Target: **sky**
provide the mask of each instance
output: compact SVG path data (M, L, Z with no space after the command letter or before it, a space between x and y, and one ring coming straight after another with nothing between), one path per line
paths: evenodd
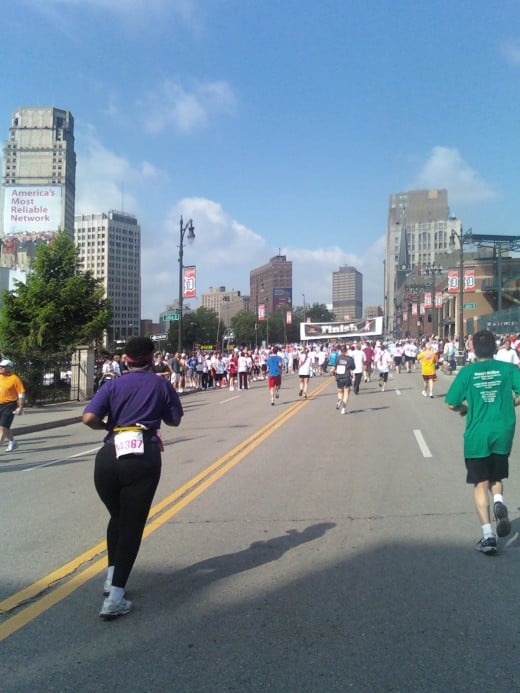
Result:
M332 272L351 264L363 274L363 305L383 304L383 265L389 196L395 192L436 187L448 189L450 212L475 233L519 234L520 3L515 0L434 0L55 0L14 0L2 7L0 140L7 140L12 114L19 106L51 106L72 111L75 121L76 175L76 214L116 209L137 215L142 231L142 317L157 320L161 311L178 299L179 218L193 219L196 241L184 248L184 265L197 265L197 295L222 285L249 295L249 271L281 253L293 262L293 305L332 302Z

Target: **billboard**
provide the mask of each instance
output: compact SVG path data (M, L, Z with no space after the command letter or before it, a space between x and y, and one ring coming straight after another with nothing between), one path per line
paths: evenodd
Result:
M292 288L273 288L273 311L284 310L290 309L292 304Z
M381 336L383 331L383 316L376 317L355 322L331 323L316 323L304 322L300 323L300 336L301 340L311 340L326 339L330 341L341 339L355 339L361 337L366 337Z
M56 235L62 224L62 198L63 190L61 186L33 185L35 186L4 186L3 231L3 236L0 240L1 266L13 268L17 267L23 270L29 269L31 260L35 255L38 245L46 243Z
M8 186L4 188L4 209L3 224L4 236L12 235L31 234L41 235L59 231L62 221L62 186L45 186Z

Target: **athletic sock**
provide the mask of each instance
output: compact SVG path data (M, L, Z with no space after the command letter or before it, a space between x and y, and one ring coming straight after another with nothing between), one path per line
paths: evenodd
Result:
M482 525L482 531L484 539L486 539L494 536L490 522Z
M114 602L119 602L124 596L125 591L124 588L113 586L112 586L110 590L109 599Z
M503 495L501 494L494 494L493 499L494 503L499 502L503 503L504 502Z
M106 579L107 580L111 582L112 582L113 575L114 571L114 566L109 566L107 570Z

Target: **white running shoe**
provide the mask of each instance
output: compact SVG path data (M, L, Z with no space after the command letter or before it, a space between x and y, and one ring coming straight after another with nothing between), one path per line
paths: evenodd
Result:
M127 614L132 610L133 606L132 602L123 597L117 602L106 598L103 603L99 616L105 620L111 620L123 615Z
M344 407L342 407L340 413L341 415L345 415L347 412L346 413L346 408Z
M9 452L14 451L17 447L17 443L14 439L13 441L9 441L8 446L7 444L6 451Z
M103 596L108 597L110 593L110 590L112 586L112 581L108 579L107 578L104 582L103 591Z

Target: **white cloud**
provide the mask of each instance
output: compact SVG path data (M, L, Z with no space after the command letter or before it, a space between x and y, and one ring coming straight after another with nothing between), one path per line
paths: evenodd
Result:
M196 237L192 245L184 235L184 266L194 264L197 268L198 295L207 291L210 286L226 285L227 289L236 289L247 295L249 291L249 269L262 263L267 251L264 239L241 223L229 216L218 202L202 198L187 198L180 201L170 209L163 224L164 232L154 245L145 244L143 235L142 254L142 275L143 317L152 317L155 321L163 309L178 298L179 267L178 262L180 231L180 218L182 214L184 225L192 218Z
M330 304L332 300L332 273L344 265L352 266L363 274L363 305L382 305L381 287L383 283L383 259L385 255L385 237L381 236L374 244L367 248L362 255L347 253L337 246L313 249L293 248L283 249L282 254L286 254L288 260L293 261L293 305L303 305L303 293L307 304L319 303Z
M167 305L177 301L179 276L178 272L179 222L181 213L185 224L191 217L195 226L196 239L191 246L184 237L184 266L194 264L197 268L197 289L198 297L212 286L223 286L249 294L249 270L268 262L279 251L269 249L262 237L229 216L218 203L202 198L189 198L181 201L171 209L165 225L167 229L159 245L142 247L143 317L158 319L158 315ZM347 254L337 246L309 249L289 246L280 250L293 264L293 305L303 305L303 293L307 304L319 303L330 304L332 300L332 273L344 265L351 265L363 273L364 305L382 305L383 262L385 238L381 236L363 255ZM188 302L194 309L200 301Z
M121 209L136 214L142 229L141 258L142 298L142 316L157 321L161 311L178 298L179 274L178 265L180 216L186 222L193 218L196 237L192 245L184 237L184 264L197 266L197 291L199 296L213 286L222 286L249 294L249 270L268 262L278 252L278 248L270 248L262 236L234 217L216 201L201 197L191 197L180 200L168 209L161 210L151 192L165 176L150 162L133 163L109 150L99 142L94 128L86 128L81 137L82 147L78 154L76 214ZM336 245L320 248L287 247L280 250L293 264L293 303L301 306L305 294L307 303L331 303L332 273L342 265L351 265L363 273L364 304L380 304L383 269L384 241L383 236L362 255L346 253ZM191 303L193 308L199 304L198 300Z
M133 194L133 190L140 188L144 181L163 177L162 173L151 163L144 161L137 168L127 159L118 155L104 147L97 137L95 131L92 127L86 127L80 138L81 146L78 150L78 158L76 184L76 199L75 208L77 214L105 211L111 209L123 210L138 214L139 210L138 198Z
M188 133L200 128L207 126L211 119L221 114L232 115L236 108L236 99L232 89L226 81L209 82L196 84L190 92L181 83L170 80L166 80L154 90L139 104L143 111L143 126L150 134L157 134L171 128L184 133Z
M475 172L462 158L457 149L440 146L436 146L432 150L428 159L423 166L415 181L410 185L408 189L427 188L446 188L449 194L450 206L457 205L477 205L497 198L497 194L490 185Z

